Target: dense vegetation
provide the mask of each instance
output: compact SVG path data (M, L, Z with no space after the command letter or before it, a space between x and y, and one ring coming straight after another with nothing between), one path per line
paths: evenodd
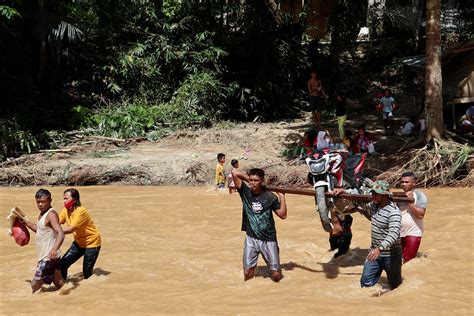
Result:
M380 73L392 58L423 51L422 24L401 23L404 12L399 5L385 6L383 18L370 18L374 32L372 39L377 39L379 44L365 49L364 55L357 54L354 43L360 28L367 23L367 1L338 1L329 20L328 45L307 35L308 0L296 24L290 15L280 12L277 19L269 4L275 1L159 0L114 0L36 1L5 0L0 2L0 82L2 110L0 114L0 160L24 152L30 152L41 146L48 146L48 131L86 128L92 133L116 137L147 137L155 140L174 127L208 126L220 120L255 120L266 121L295 116L306 104L305 93L308 74L312 69L318 69L328 91L332 93L341 88L360 98L367 94L369 82L361 75L361 67L369 66L371 72ZM473 35L472 8L466 1L458 1L460 29L445 34L446 41L460 41ZM425 1L402 1L403 9L421 5Z

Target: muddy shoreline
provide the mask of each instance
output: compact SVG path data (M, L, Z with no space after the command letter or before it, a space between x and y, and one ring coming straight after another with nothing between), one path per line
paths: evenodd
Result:
M126 141L95 137L82 136L70 140L61 148L23 156L0 163L0 186L19 186L42 185L54 186L63 185L71 186L104 185L112 184L153 186L160 185L176 185L195 186L212 184L217 153L225 152L227 160L225 167L226 173L231 171L230 160L238 159L242 168L260 167L266 170L268 183L272 184L299 187L306 186L307 169L303 161L291 166L281 154L282 150L289 148L301 142L304 132L313 126L304 119L287 122L256 124L242 124L229 127L219 127L195 131L187 130L176 132L156 142L139 139ZM393 166L393 159L397 150L409 140L396 136L389 137L379 134L376 149L383 154L367 158L365 172L367 176L374 177ZM333 135L337 134L335 121L328 121L329 130ZM359 122L349 120L347 124L349 128L356 128ZM461 186L470 186L473 182L465 181ZM377 132L375 124L371 131Z

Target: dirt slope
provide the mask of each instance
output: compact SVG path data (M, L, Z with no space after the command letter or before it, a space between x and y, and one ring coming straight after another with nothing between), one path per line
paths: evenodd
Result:
M309 112L304 117L296 120L273 123L253 123L222 126L209 129L178 131L156 142L140 141L113 141L90 137L82 137L77 139L58 151L26 155L0 164L0 185L88 185L99 184L172 185L176 184L185 185L212 184L217 154L221 152L226 154L227 161L225 167L227 172L231 170L230 159L239 159L242 168L259 167L265 169L270 183L304 186L307 170L303 162L292 166L280 155L283 149L292 147L301 142L304 131L313 128L309 118ZM361 123L365 123L368 130L377 136L376 150L382 154L368 158L365 169L366 175L375 176L390 167L395 153L402 145L409 141L398 135L385 136L382 132L380 119L375 115L350 115L345 127L355 130ZM329 117L323 120L323 124L337 140L337 123L334 117ZM396 120L396 125L401 125L405 119L401 117Z

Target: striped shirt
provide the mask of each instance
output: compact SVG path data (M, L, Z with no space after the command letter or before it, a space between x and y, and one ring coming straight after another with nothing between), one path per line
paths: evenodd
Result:
M397 252L401 252L400 238L401 216L401 212L397 205L394 202L390 201L387 205L382 208L378 208L376 204L372 202L367 204L367 211L370 212L371 224L371 248L373 249L382 246L383 250L381 254L383 256L389 256L391 252L395 251Z

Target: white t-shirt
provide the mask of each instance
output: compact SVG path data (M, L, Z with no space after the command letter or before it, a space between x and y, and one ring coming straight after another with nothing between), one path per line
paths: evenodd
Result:
M422 237L424 227L423 220L416 217L408 206L408 203L398 203L402 215L400 237L413 236ZM414 190L414 203L417 207L426 209L427 205L427 198L425 194L417 190Z
M393 105L395 102L394 98L390 96L389 97L385 97L385 96L381 98L380 101L383 105L383 112L388 113L393 111Z
M413 130L415 127L415 125L411 122L407 122L401 130L402 135L403 135L407 136L412 134Z

